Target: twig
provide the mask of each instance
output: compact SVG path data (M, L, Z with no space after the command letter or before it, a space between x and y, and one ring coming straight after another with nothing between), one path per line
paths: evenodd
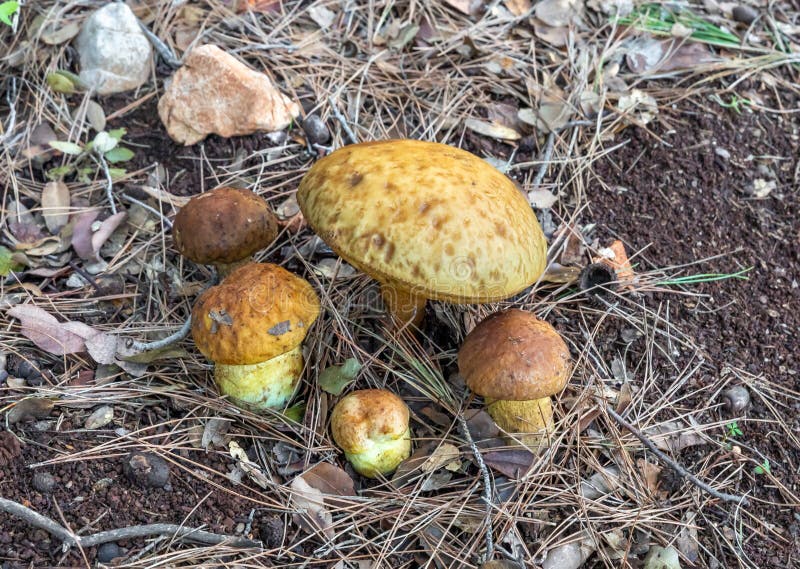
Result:
M82 278L99 294L104 294L105 292L100 286L94 279L92 275L78 265L78 263L74 260L70 260L68 264L78 275Z
M31 525L49 532L60 539L68 546L90 547L104 543L153 535L170 535L178 539L182 538L207 545L215 545L224 543L232 547L243 548L263 548L263 544L259 541L213 533L197 529L188 528L175 524L153 524L134 526L99 532L86 536L77 536L51 519L36 512L29 508L11 500L0 498L0 510L17 517Z
M108 164L105 158L101 153L97 153L97 156L106 177L107 184L106 185L106 194L113 214L115 215L117 212L116 206L114 201L113 190L113 182Z
M554 147L556 133L552 130L548 135L544 151L540 159L540 164L539 169L532 183L532 189L536 189L541 185L551 160Z
M462 436L466 439L475 458L478 467L482 474L483 480L483 499L485 503L485 516L484 523L486 531L485 535L486 547L486 561L492 560L494 556L493 527L492 516L492 486L490 474L479 450L472 437L465 419L462 412L459 412L456 417Z
M123 193L120 197L124 200L137 205L150 212L157 216L167 228L172 229L173 224L171 220L166 217L163 213L159 211L145 203L127 194Z
M329 104L334 115L341 125L351 144L355 144L359 142L358 141L353 131L352 131L345 118L338 109L334 102L333 97L329 96L328 99Z
M140 21L138 21L140 27L159 55L166 64L174 69L178 69L182 64L169 47L145 25Z
M164 348L182 340L188 336L191 328L191 318L187 318L179 330L164 338L151 342L134 341L130 344L130 348L138 352L145 352Z
M607 405L606 406L606 412L619 424L630 432L637 438L660 460L672 469L679 475L687 479L696 486L711 495L721 500L728 502L733 502L746 507L749 503L746 497L721 492L715 489L692 474L687 470L656 447L652 441Z

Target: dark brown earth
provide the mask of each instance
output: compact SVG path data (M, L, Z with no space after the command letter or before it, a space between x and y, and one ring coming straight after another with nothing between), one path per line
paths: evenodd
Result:
M797 221L799 213L800 133L795 115L721 111L716 117L685 103L685 109L662 113L662 125L653 127L657 137L639 128L628 128L617 139L631 142L594 166L600 181L591 182L590 206L582 221L597 223L601 242L619 236L632 252L648 247L639 259L643 269L689 263L723 253L727 255L691 268L691 272L732 272L750 266L749 279L692 285L691 290L708 298L669 296L676 310L670 315L674 325L696 339L706 354L705 374L721 374L721 363L733 364L753 374L765 376L788 390L799 391L798 354L800 319L800 237ZM61 452L94 447L97 435L74 432L68 423L39 432L30 422L15 429L24 442L20 448L6 435L0 442L0 495L22 503L77 530L89 526L91 532L143 523L166 522L205 525L209 531L234 534L257 506L257 494L249 488L221 483L234 462L225 452L186 451L167 457L187 470L173 464L169 487L162 489L142 488L123 476L123 455L43 467L57 480L52 495L33 489L31 464L55 458ZM154 97L124 118L129 141L148 149L137 153L136 166L145 168L158 160L172 173L186 171L168 187L175 194L190 195L216 184L210 170L200 166L200 147L183 148L166 139L157 122ZM758 484L737 491L751 493L753 514L783 529L783 540L757 535L745 544L747 554L758 567L792 568L800 557L800 523L796 508L770 506L767 502L786 503L786 499L773 484ZM84 561L76 550L63 557L56 539L0 513L0 558L6 567L81 566ZM800 454L778 427L756 421L768 414L757 399L743 428L742 442L755 447L771 458L773 472L794 492L800 484ZM239 153L248 154L274 145L264 134L226 140L212 137L203 145L206 158L227 163ZM257 511L251 533L274 548L298 530L273 511ZM156 407L150 419L142 418L139 427L182 416L180 410ZM776 188L765 198L753 198L752 183L757 178L776 180ZM800 433L800 410L794 402L784 411L787 430ZM208 482L187 473L199 464L216 472ZM620 332L620 323L608 323L600 335L614 339ZM686 450L680 458L690 468L703 457ZM144 546L143 539L119 543L130 554ZM658 292L643 299L650 306L656 306L665 296ZM609 359L617 352L612 340L605 345ZM93 547L85 552L90 561L97 553Z

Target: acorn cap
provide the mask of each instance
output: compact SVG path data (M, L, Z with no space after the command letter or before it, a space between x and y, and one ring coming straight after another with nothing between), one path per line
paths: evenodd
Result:
M192 336L199 350L209 359L219 364L232 365L256 364L286 353L300 345L319 313L320 307L319 300L312 286L305 280L276 265L263 263L250 263L235 270L220 284L205 291L196 301L192 316Z
M403 437L409 429L409 410L404 401L392 392L382 389L367 389L352 392L340 400L334 408L331 415L331 430L335 443L347 454L357 454L367 451L377 443L389 442Z
M545 268L546 241L531 207L513 182L485 161L465 151L442 144L410 140L394 140L346 146L319 160L304 177L296 196L306 219L319 236L345 260L380 281L428 298L459 303L489 302L512 296L535 282Z
M523 401L543 398L559 393L565 386L569 378L571 367L571 359L567 345L554 328L546 322L523 310L512 309L490 315L475 327L467 336L458 354L458 367L470 390L479 395L498 400Z
M241 260L270 245L279 233L277 221L267 202L249 190L221 187L193 197L176 215L173 226L173 236L176 248L182 255L199 264L228 264Z

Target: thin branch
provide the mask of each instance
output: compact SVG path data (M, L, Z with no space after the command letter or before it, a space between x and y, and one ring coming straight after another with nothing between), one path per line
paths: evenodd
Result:
M335 117L341 125L347 137L351 144L359 143L354 133L351 129L347 122L345 117L341 113L334 102L333 97L328 97L328 101L332 111Z
M169 46L168 46L144 24L140 20L139 23L140 28L144 33L159 55L166 64L174 69L178 69L183 64L175 55Z
M172 221L166 217L163 213L158 210L139 200L125 193L120 196L124 200L137 205L150 212L157 216L168 229L172 229L173 225Z
M138 352L145 352L164 348L182 340L188 336L191 328L191 318L187 318L179 330L168 336L159 340L149 342L133 341L130 346L130 348Z
M477 446L472 437L465 419L462 412L459 412L456 417L462 436L466 439L475 458L478 467L481 472L483 479L483 499L485 503L485 516L484 523L486 531L485 533L486 549L486 561L491 561L494 556L493 527L492 517L493 513L492 486L491 477L488 469Z
M642 442L656 457L682 477L687 479L696 486L714 497L727 502L733 502L746 507L750 503L746 497L720 492L698 478L687 470L656 447L655 443L607 405L605 405L606 412L620 425L626 429Z
M539 169L533 181L532 186L533 190L538 189L542 182L545 176L553 154L556 133L552 130L548 135L544 151L540 159L540 164Z
M60 539L68 546L90 547L109 542L153 535L168 535L178 539L184 539L208 545L224 544L238 548L263 548L263 544L259 541L213 533L193 528L189 528L175 524L153 524L134 526L99 532L86 536L77 536L51 519L38 513L31 509L11 500L0 498L0 510L19 518L29 524L46 531Z
M113 181L108 164L103 154L98 152L97 156L104 172L107 181L106 188L106 194L111 208L112 214L116 214L117 212L113 194Z

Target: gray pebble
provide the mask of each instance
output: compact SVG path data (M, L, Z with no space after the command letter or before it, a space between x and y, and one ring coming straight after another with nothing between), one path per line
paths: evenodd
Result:
M732 12L732 16L734 20L749 26L751 24L758 18L758 11L749 6L744 5L740 5L733 8Z
M302 127L308 137L311 144L326 144L330 139L330 132L325 123L317 114L310 114L302 122Z
M32 484L37 491L47 494L51 493L54 490L56 483L54 476L47 472L40 471L35 473L33 477Z
M122 557L124 553L123 549L115 543L109 542L100 545L97 550L97 561L103 563L107 563L118 557Z
M135 451L131 453L124 459L123 466L123 470L126 476L133 482L144 487L159 488L163 488L167 485L169 477L169 465L165 460L156 454L148 452Z

